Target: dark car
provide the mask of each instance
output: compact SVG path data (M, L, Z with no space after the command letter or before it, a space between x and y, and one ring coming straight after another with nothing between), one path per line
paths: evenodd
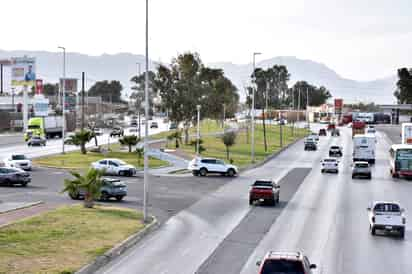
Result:
M251 205L256 201L260 201L267 202L271 205L276 205L276 203L279 203L280 193L280 186L274 182L270 180L258 180L254 182L254 183L251 187L249 194L249 204Z
M158 128L158 123L154 121L152 123L151 121L150 128Z
M100 200L105 201L110 200L110 198L116 198L116 200L121 201L127 194L127 188L126 184L121 181L122 180L111 178L103 178L102 181L102 185L100 189ZM86 192L84 189L78 189L77 191L73 192L69 192L69 196L73 199L75 200L80 199L84 199Z
M317 143L315 141L311 141L307 140L307 142L306 140L304 144L304 148L305 152L307 150L312 150L316 151L317 149Z
M343 156L342 147L338 146L331 146L329 150L329 157L341 157Z
M332 136L340 136L340 132L339 129L335 129L337 128L333 129L332 128L331 135Z
M3 185L9 186L16 185L27 186L27 184L31 181L31 177L30 174L20 169L16 168L4 167L0 167L0 184Z
M27 144L29 146L46 146L46 139L39 136L34 136L30 138Z
M317 135L322 136L326 136L327 134L326 129L320 129L319 132L319 134Z
M258 261L256 264L260 267L258 274L312 274L312 269L316 269L316 265L310 263L308 257L299 252L268 252L262 261Z
M110 137L114 137L115 136L120 137L124 135L124 132L122 128L116 127L115 129L114 127L110 133Z
M171 123L170 124L169 129L172 130L173 129L177 129L177 124L173 122Z

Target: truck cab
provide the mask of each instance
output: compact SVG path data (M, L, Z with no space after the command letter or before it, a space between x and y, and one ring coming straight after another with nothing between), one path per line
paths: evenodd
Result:
M28 128L24 135L24 140L27 142L31 137L36 136L43 137L44 139L45 135L44 133L43 118L41 117L36 117L34 118L30 118L28 121Z

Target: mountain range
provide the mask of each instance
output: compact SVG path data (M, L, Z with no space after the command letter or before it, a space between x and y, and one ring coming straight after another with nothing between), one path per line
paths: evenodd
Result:
M366 102L374 102L379 104L396 102L393 95L397 78L395 75L386 78L369 81L358 81L344 78L336 72L322 63L286 56L264 60L256 64L257 67L266 68L277 64L286 66L291 76L289 86L293 85L296 81L303 80L318 86L322 85L329 89L334 98L342 98L347 102L361 101ZM67 77L80 78L83 70L86 74L86 88L90 87L94 82L102 80L119 80L124 87L123 96L130 96L130 78L137 73L139 69L137 63L141 63L141 71L144 71L144 56L129 53L107 54L96 56L68 52L66 56ZM20 57L25 55L36 58L36 68L37 78L41 78L46 82L57 83L62 74L62 52L32 51L21 50L11 51L0 50L0 60L12 57ZM248 84L252 70L252 64L235 64L226 62L208 63L207 66L224 69L225 74L239 89L240 98L244 99L244 86ZM10 89L10 68L4 67L5 90ZM156 62L150 60L149 69L154 69Z

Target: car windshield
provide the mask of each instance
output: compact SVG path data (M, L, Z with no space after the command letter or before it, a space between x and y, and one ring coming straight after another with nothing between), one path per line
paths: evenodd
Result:
M12 155L11 159L14 160L25 160L28 158L24 155Z
M360 168L365 168L369 167L369 164L367 163L359 163L355 164L355 167Z
M279 259L270 259L265 261L264 265L263 265L261 273L264 274L304 274L304 271L302 263L300 261Z
M375 205L374 210L376 212L400 212L400 208L397 204L385 203L380 203Z
M259 181L255 181L253 185L256 186L268 186L272 185L272 182L270 181L257 180Z
M331 146L331 149L340 149L340 147L336 146Z
M336 160L334 159L324 159L324 162L336 162Z
M121 160L114 160L116 161L112 161L114 162L121 166L123 165L127 165L127 163Z

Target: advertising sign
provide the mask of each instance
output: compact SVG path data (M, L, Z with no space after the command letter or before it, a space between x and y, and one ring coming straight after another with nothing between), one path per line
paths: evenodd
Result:
M48 99L41 95L36 95L33 101L33 105L34 115L37 116L48 116L49 110L49 99Z
M335 99L334 102L335 113L337 114L341 114L342 113L343 103L343 99Z
M43 93L43 80L41 79L37 79L36 82L36 86L35 84L36 90L36 94L38 95Z
M65 78L65 84L64 89L65 87L65 92L70 93L77 93L77 83L78 79L74 78ZM61 91L63 88L63 78L61 78L60 81L60 85Z
M11 63L12 65L11 69L12 75L12 86L33 86L35 85L36 75L35 58L25 57L17 57L11 59Z

